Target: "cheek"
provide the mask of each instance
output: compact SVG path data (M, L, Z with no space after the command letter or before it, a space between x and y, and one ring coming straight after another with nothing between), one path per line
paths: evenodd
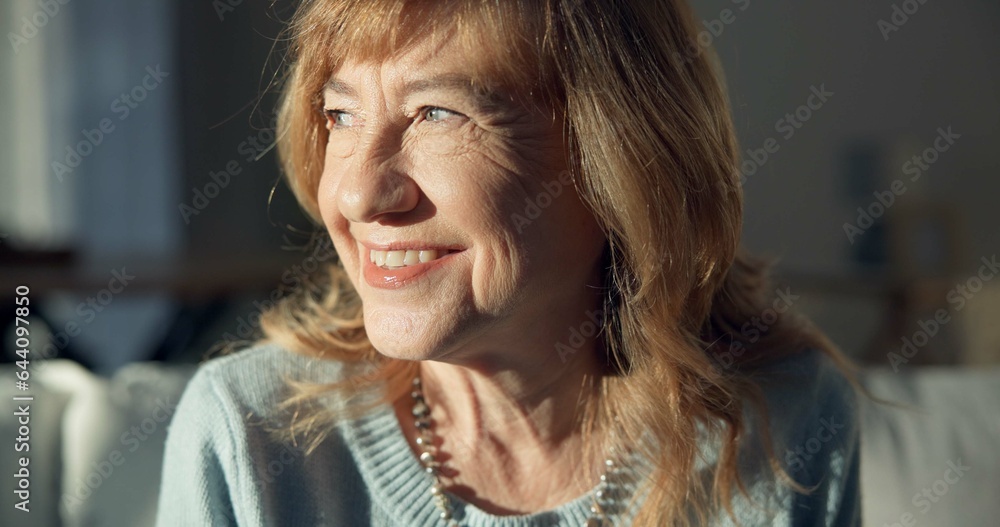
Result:
M328 162L332 159L345 159L352 155L357 147L358 139L357 134L351 131L341 130L334 130L329 132L328 141L326 147L326 161Z
M428 136L410 144L409 157L412 176L428 199L442 212L442 220L462 224L454 227L481 232L501 232L509 229L510 212L520 207L527 195L525 171L511 160L511 154L504 148L479 139L475 134L465 137L455 137L444 134L439 137ZM435 147L448 152L442 155L434 153Z
M414 158L415 177L423 191L436 208L438 225L463 237L473 247L470 278L471 296L480 312L499 313L512 303L524 285L524 270L527 257L524 237L518 234L511 218L512 214L522 209L526 195L523 177L507 169L495 153L482 148L465 148L464 154L446 157L430 156Z
M574 289L585 283L593 285L599 259L604 249L605 237L596 219L578 195L572 181L566 171L556 173L549 172L535 180L526 196L515 203L511 212L511 231L524 258L535 290Z

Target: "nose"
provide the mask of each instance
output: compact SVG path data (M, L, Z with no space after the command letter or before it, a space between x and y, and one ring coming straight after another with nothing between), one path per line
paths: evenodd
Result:
M383 133L378 136L370 136L362 139L341 177L337 192L338 205L342 215L353 223L368 223L380 221L389 221L415 209L419 200L419 189L411 177L407 174L405 159L399 141Z

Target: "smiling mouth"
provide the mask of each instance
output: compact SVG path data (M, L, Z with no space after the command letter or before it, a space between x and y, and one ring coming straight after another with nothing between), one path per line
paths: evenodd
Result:
M435 249L425 249L421 250L392 250L388 251L380 250L369 250L370 261L378 267L385 269L398 269L421 264L431 262L447 255L455 251Z

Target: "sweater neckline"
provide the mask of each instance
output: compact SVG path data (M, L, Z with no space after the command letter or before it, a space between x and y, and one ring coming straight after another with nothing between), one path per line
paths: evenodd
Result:
M424 527L444 526L446 522L442 521L430 495L432 480L414 456L391 405L382 403L363 416L347 422L344 431L354 448L360 471L374 503L388 512L400 525ZM506 516L494 515L447 492L447 496L453 508L453 516L460 525L470 527L537 527L559 525L583 525L588 518L594 488L585 494L556 508L531 514Z

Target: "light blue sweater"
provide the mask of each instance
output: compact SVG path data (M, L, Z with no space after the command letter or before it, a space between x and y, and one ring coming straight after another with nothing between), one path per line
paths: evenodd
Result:
M158 527L221 526L322 526L443 527L430 495L431 480L412 453L390 405L382 405L359 419L341 421L332 435L308 457L295 445L276 440L269 430L285 421L275 407L288 393L285 377L311 381L338 379L342 369L337 363L301 357L272 346L261 346L206 362L190 382L169 427L157 521ZM859 452L854 400L848 384L823 355L809 351L769 368L775 375L765 387L774 438L780 443L776 450L791 476L801 483L817 487L808 495L797 494L766 480L748 478L751 501L738 495L733 506L743 526L847 526L860 525ZM582 526L588 515L592 495L586 494L553 510L524 516L495 516L450 495L459 524L472 527ZM712 525L733 525L724 511ZM709 466L715 453L706 451Z

